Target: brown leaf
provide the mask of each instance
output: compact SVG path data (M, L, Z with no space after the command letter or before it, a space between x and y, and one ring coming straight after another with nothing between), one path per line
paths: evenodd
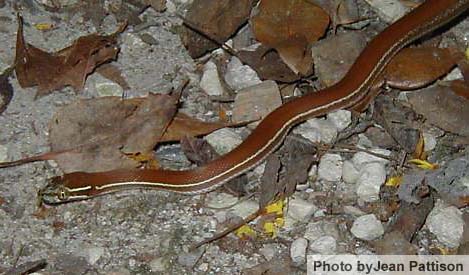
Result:
M298 80L302 77L293 72L281 59L277 52L268 47L260 45L254 50L241 50L237 53L241 60L255 70L261 79L266 79L284 82L293 82Z
M13 96L13 89L8 79L11 72L11 70L8 70L1 75L0 76L0 114L4 113L3 112L7 107Z
M460 58L460 55L453 50L445 48L421 47L419 48L406 48L400 51L391 61L387 66L385 70L385 78L388 85L395 88L406 90L413 89L417 89L428 85L447 73L454 67Z
M161 137L160 142L177 141L181 140L184 137L189 136L193 137L205 135L210 133L221 128L233 126L234 124L227 123L221 122L205 122L191 117L184 113L178 112L174 118L169 125L163 136Z
M111 64L104 64L101 66L97 67L96 72L100 74L104 77L118 84L125 90L129 90L130 86L122 75L122 73L119 68Z
M93 172L124 168L136 168L139 164L135 160L126 157L125 154L138 153L149 155L165 130L176 111L178 96L158 95L150 95L146 98L123 100L119 97L109 97L81 100L74 102L58 111L52 120L50 127L50 138L52 151L61 151L76 147L73 151L60 154L55 158L65 172L82 171Z
M469 136L469 126L468 122L469 114L469 107L468 100L465 98L457 95L448 87L437 86L425 89L417 93L413 93L408 95L409 100L416 112L423 115L430 123L435 125L444 130L464 136Z
M312 42L316 41L323 36L329 24L329 16L319 7L305 0L265 0L260 2L254 15L251 19L251 23L256 39L268 46L276 49L281 57L293 72L297 74L308 75L312 70L312 63L310 47Z
M188 159L192 162L199 166L203 165L217 158L219 155L208 142L204 140L191 137L185 137L181 139L181 148Z
M259 202L259 209L263 209L282 191L278 187L278 173L280 172L281 164L279 157L275 154L268 156L266 162L265 169L260 181Z
M118 33L122 32L123 28L119 29L116 33L106 36L101 36L97 34L92 34L78 38L72 45L55 53L49 53L35 47L25 42L23 35L23 26L21 17L18 15L18 27L16 47L16 55L15 60L17 77L20 84L23 88L27 87L38 86L38 92L36 96L46 95L54 90L69 86L73 87L77 91L82 90L87 76L99 65L116 58L118 51L116 46Z
M466 81L462 80L453 80L455 81L451 81L450 86L452 91L457 95L463 97L467 100L469 100L469 87Z
M218 47L231 36L243 24L247 21L252 5L253 0L195 0L188 9L185 20L185 23L187 27L181 38L191 57L195 58L199 57L209 51ZM219 43L214 43L214 40Z
M408 107L406 107L399 103L391 99L387 96L378 96L375 100L373 116L374 120L379 123L406 152L410 154L415 153L419 140L421 134L417 127L413 126L412 122L417 120L415 113Z

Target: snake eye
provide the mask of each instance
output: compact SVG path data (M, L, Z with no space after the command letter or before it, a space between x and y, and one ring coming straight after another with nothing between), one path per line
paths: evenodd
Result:
M58 199L60 200L64 200L68 198L66 197L68 197L66 192L64 191L66 190L61 190L58 194Z

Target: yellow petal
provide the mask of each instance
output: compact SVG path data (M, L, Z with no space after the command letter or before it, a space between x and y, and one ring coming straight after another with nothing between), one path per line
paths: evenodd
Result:
M391 177L386 181L385 185L387 186L394 187L398 187L402 182L402 176L393 176L395 177Z
M257 237L256 236L256 232L248 225L244 225L242 226L236 230L235 231L236 236L237 236L240 238L248 237L253 238Z
M418 159L412 159L408 161L410 162L409 163L415 164L418 167L422 169L429 170L434 170L439 168L438 164L433 164L427 161Z

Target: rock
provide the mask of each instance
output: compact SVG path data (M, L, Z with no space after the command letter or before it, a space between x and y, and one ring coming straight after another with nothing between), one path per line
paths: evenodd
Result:
M356 168L357 167L362 167L364 164L372 162L379 162L385 164L387 164L389 161L386 159L375 156L365 152L356 152L352 158L352 161ZM370 151L374 153L382 154L383 155L388 156L392 153L388 150L382 149L376 148L378 149L371 149Z
M187 253L185 252L180 253L177 259L178 264L188 268L193 268L202 256L204 252L204 249L198 249Z
M294 133L302 135L305 138L313 142L317 142L332 143L337 136L337 129L333 122L323 119L314 118L306 121L305 123L301 124L293 130Z
M235 204L238 200L236 197L227 193L209 193L207 198L206 201L208 207L213 208L225 208Z
M312 203L302 199L298 198L294 198L289 201L287 215L293 219L297 221L306 221L310 219L314 213L318 208Z
M162 257L158 257L158 258L152 260L149 264L150 267L152 272L163 272L167 270L167 267L168 261L166 258Z
M435 207L430 213L427 218L426 225L430 231L437 237L438 241L450 248L458 247L462 238L464 230L464 221L462 217L462 212L457 208L453 206L446 206L441 204L443 203L438 203Z
M404 4L400 2L397 2L393 0L366 0L367 3L379 14L380 18L384 19L387 23L392 23L406 14L408 10Z
M347 110L338 110L327 114L327 120L332 122L335 126L338 131L341 131L348 127L351 123L351 112Z
M306 263L306 250L308 246L308 240L304 238L298 238L292 242L290 249L290 256L293 262L296 266L299 266L305 263Z
M2 145L0 145L0 162L4 162L8 160L8 148L6 146Z
M223 94L224 92L224 88L219 75L218 71L217 66L214 62L210 61L209 61L205 64L202 77L200 82L200 86L208 95L213 96L219 96Z
M235 100L233 110L233 122L237 123L261 119L277 108L282 105L282 102L279 89L277 85L274 81L268 80L259 84L247 87L238 91Z
M94 265L101 257L104 253L105 252L104 248L100 247L92 247L85 249L86 257L89 264Z
M362 200L366 202L370 202L379 200L379 192L381 187L384 183L386 179L386 171L384 165L380 163L375 162L373 163L369 163L363 166L360 170L358 178L356 182L357 186L357 196Z
M95 87L98 95L102 97L107 96L122 96L123 94L123 88L119 85L118 84L111 81L107 81L107 82L96 83Z
M358 208L353 206L347 205L343 207L343 211L345 215L346 214L356 217L357 217L367 214Z
M337 242L335 238L331 236L322 236L311 243L309 247L310 247L311 251L321 254L326 255L335 253L337 248Z
M433 150L436 146L437 142L436 137L432 134L428 132L423 132L424 144L424 151L427 152Z
M259 207L258 203L252 200L246 200L237 204L231 208L230 207L229 213L233 214L240 217L244 218L257 211Z
M344 182L351 184L356 183L357 180L359 176L359 172L355 166L354 165L352 161L346 160L345 160L343 164L342 173L342 178Z
M330 236L335 238L335 239L339 238L339 232L336 223L327 221L318 221L316 222L312 222L307 225L304 235L304 239L305 238L311 242L313 242L317 239L324 236Z
M216 151L220 154L225 154L232 150L239 145L242 141L241 136L231 129L223 128L209 134L205 138L209 144L213 146Z
M253 69L246 65L243 65L239 59L233 56L228 64L226 69L225 80L228 85L234 90L240 90L247 87L258 84L262 82L257 75L257 74Z
M332 182L340 180L342 175L342 170L343 164L342 157L338 154L332 154L326 153L320 160L318 168L318 175L319 179L322 179L328 181L332 181Z
M276 249L274 245L275 244L264 244L259 250L259 251L267 260L268 261L272 260L276 254Z
M384 234L384 229L380 221L372 213L368 215L364 215L357 218L354 222L351 229L351 233L356 237L360 239L370 241L378 238Z

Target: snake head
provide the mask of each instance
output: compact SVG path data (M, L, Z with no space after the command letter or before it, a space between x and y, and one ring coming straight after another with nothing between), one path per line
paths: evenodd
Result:
M86 199L88 198L88 196L80 195L75 194L76 191L65 186L66 182L64 181L63 177L55 177L50 179L48 184L45 187L38 191L38 198L40 202L46 204L51 205L55 205L74 201Z

